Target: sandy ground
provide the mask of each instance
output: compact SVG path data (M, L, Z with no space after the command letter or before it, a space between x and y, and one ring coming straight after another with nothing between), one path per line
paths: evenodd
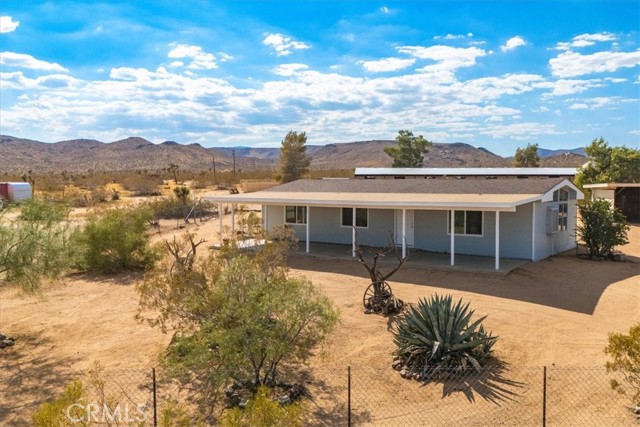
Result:
M495 349L496 355L513 374L507 379L528 384L530 403L521 403L518 411L531 405L531 425L539 425L538 407L542 366L556 367L555 376L573 374L572 380L588 389L589 370L574 370L578 367L595 367L601 381L606 381L601 369L607 358L603 352L609 332L628 331L630 326L640 321L640 226L633 226L629 235L631 243L621 249L628 255L625 263L585 261L567 253L536 263L529 263L505 276L437 271L410 267L399 271L390 283L396 295L409 304L435 293L447 293L470 302L478 315L488 315L484 326L500 337ZM46 289L42 297L25 297L6 289L0 291L0 330L18 339L16 345L0 353L0 373L6 377L0 384L0 425L22 425L16 413L33 409L36 403L47 399L72 377L73 371L90 368L96 360L107 368L143 368L155 366L158 356L171 337L134 320L138 299L133 285L142 277L138 274L101 277L75 274ZM315 388L325 386L325 397L343 393L347 365L353 368L354 415L361 425L412 425L403 418L388 418L375 411L393 401L393 413L410 414L416 411L416 401L424 402L427 392L418 385L409 387L390 367L393 345L391 332L392 318L363 314L362 295L368 284L364 268L351 260L331 260L295 255L290 261L292 275L305 275L330 296L341 312L341 323L323 350L313 357L307 369ZM436 388L428 392L450 411L473 395L472 386L459 393ZM320 404L322 392L318 392L315 411L320 413L319 425L333 425L342 421L343 410ZM216 242L219 223L215 218L201 224L187 226L189 230L212 243ZM587 408L583 413L592 418L592 411L609 411L605 401L574 401L564 396L565 404ZM182 234L175 221L167 221L154 231L154 241ZM441 426L457 417L462 426L469 422L473 411L458 408L455 417L447 412ZM508 417L508 405L499 405L498 415L484 425L499 424L500 416ZM488 402L486 388L475 390L478 400ZM430 423L416 421L414 425L438 425L438 417L432 418ZM563 425L576 425L571 419ZM481 405L473 408L486 412Z

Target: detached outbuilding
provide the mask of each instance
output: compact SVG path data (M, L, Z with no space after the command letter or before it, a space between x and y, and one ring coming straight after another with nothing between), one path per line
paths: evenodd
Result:
M26 182L0 182L0 198L4 202L10 202L8 203L18 202L24 200L30 200L32 197L32 188L30 184Z
M615 207L622 211L629 222L640 222L640 183L599 183L595 184L587 184L583 187L592 190L592 199L603 198L607 200Z
M495 257L495 269L499 271L501 258L537 261L559 252L575 248L576 202L584 197L582 192L567 178L532 177L527 179L340 179L300 180L253 193L206 197L211 201L219 204L222 212L222 203L262 205L264 227L269 230L281 225L286 225L294 230L308 253L313 252L312 243L325 243L351 245L353 254L356 236L360 244L372 246L386 246L390 231L404 252L409 248L432 252L450 254L450 265L456 265L456 254Z

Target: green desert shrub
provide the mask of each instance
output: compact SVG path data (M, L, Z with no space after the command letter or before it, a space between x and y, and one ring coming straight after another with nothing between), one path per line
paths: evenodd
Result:
M626 218L620 210L613 208L608 200L600 198L593 201L585 201L579 205L579 211L582 222L577 228L577 233L579 237L585 244L587 248L587 256L591 259L611 256L616 246L623 245L628 243L627 234L629 227L627 223Z
M152 218L151 211L142 207L135 208L122 208L93 213L89 215L85 226L78 237L80 245L83 249L79 266L89 271L104 273L114 273L129 270L143 269L152 264L156 258L156 253L150 245L147 230L147 225Z
M628 334L616 333L609 334L608 344L604 351L613 359L606 363L607 372L612 372L621 373L623 377L623 382L613 379L611 381L612 388L623 394L628 395L631 399L633 404L640 406L640 322L631 327Z
M396 349L395 354L400 366L406 367L410 372L426 376L440 373L444 374L462 372L471 367L480 370L482 365L489 356L497 338L485 332L482 323L486 316L473 321L474 310L469 310L469 303L463 305L462 299L454 304L451 295L441 296L436 294L429 299L421 299L416 307L412 306L399 320L393 332Z
M75 380L68 385L62 395L52 401L41 404L36 412L32 415L33 426L38 427L70 427L76 425L88 425L85 423L79 423L74 420L87 420L86 412L85 393L83 385L81 381Z
M242 427L246 426L259 427L301 427L305 425L304 420L304 404L300 402L284 405L271 398L271 390L263 386L259 388L255 397L249 401L244 409L234 408L223 415L221 422L221 427Z
M75 231L63 220L69 210L56 204L39 201L32 201L23 204L20 216L12 220L3 219L4 211L0 214L0 285L3 281L17 286L27 293L34 293L40 291L42 279L55 279L61 276L73 263L76 251L73 238Z

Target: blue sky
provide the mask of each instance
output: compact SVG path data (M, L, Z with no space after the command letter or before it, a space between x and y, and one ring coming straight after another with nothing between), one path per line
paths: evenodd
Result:
M135 135L157 142L168 140L212 146L278 146L287 130L307 131L309 145L376 139L393 139L402 128L436 142L464 142L510 156L516 148L534 142L545 148L572 148L586 145L594 138L603 136L613 145L640 147L640 1L328 1L197 1L193 0L117 1L46 1L5 0L0 3L0 133L49 142L86 137L107 142Z

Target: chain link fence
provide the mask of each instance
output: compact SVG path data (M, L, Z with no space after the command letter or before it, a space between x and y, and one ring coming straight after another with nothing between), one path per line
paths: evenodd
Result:
M517 368L498 366L483 368L480 372L468 371L461 375L431 375L427 381L413 379L408 373L403 376L390 368L326 366L312 371L298 372L295 376L296 381L305 385L311 396L306 403L306 425L324 427L347 426L582 426L640 426L630 409L629 398L610 389L609 382L613 375L598 367L531 367ZM92 426L147 426L170 425L162 422L163 410L176 401L198 418L196 397L191 390L183 389L176 383L163 381L161 372L150 369L108 369L81 373L69 371L57 375L38 378L27 377L19 370L0 370L0 426L20 427L33 425L32 417L42 403L62 396L66 387L75 380L82 382L84 390L79 409L70 412L80 426L85 424L88 410L93 414Z

